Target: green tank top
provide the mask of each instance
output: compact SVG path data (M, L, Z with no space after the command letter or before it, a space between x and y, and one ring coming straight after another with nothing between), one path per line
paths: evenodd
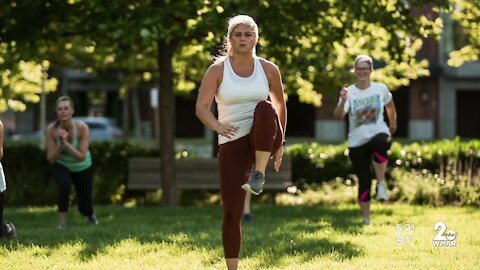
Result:
M67 149L62 149L60 156L57 162L62 165L66 167L69 171L73 172L77 172L82 171L88 168L92 165L92 161L90 151L88 150L85 158L83 161L79 161L74 158L68 151ZM78 149L80 143L78 138L77 135L77 126L75 120L73 120L73 140L72 145L73 147ZM60 141L57 137L57 143L60 143Z

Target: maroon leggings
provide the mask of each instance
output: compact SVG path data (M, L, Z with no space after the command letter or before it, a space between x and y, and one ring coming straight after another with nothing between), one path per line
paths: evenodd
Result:
M282 144L283 132L275 110L270 102L266 101L262 101L257 104L254 115L253 125L249 134L234 141L220 145L219 150L218 158L220 178L220 188L223 205L223 213L222 236L225 258L239 258L242 237L241 228L241 218L243 211L245 196L245 191L240 187L247 181L253 165L255 161L255 151L265 151L274 154Z

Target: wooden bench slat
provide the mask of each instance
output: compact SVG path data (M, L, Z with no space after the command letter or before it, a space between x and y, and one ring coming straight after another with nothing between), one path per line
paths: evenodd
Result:
M179 189L219 189L218 163L216 159L182 159L176 161L176 171L177 185ZM127 188L131 190L161 189L161 167L160 158L137 157L129 159L128 165L129 169ZM283 190L292 185L291 178L291 159L285 158L282 163L282 167L278 173L273 170L273 161L269 162L267 168L266 177L265 190Z

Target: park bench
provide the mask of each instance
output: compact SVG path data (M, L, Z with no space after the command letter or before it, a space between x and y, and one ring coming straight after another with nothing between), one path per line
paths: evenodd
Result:
M202 159L180 159L176 160L176 169L177 187L181 190L193 190L198 189L215 190L219 190L219 180L217 159L213 158ZM160 158L146 157L129 158L128 165L128 173L127 190L152 190L161 189L161 169ZM287 187L292 186L291 177L291 159L285 158L282 163L282 167L278 173L273 169L273 159L268 163L266 174L266 182L264 188L265 191L285 191Z

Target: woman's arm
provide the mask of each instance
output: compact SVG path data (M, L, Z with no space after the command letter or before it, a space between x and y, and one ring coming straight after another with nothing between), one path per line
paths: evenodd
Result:
M393 99L390 102L385 105L386 111L389 121L389 129L392 136L396 131L397 129L397 117L396 108Z
M213 114L210 109L214 97L217 92L219 84L223 78L223 63L218 63L210 66L203 77L196 103L196 115L203 124L214 131L223 136L229 138L235 134L239 129L233 125L220 123Z
M334 117L339 120L342 120L345 116L345 105L347 98L348 93L348 89L344 85L340 90L340 101L334 111Z
M270 97L273 105L279 117L283 131L284 137L286 132L287 118L287 111L285 99L284 94L284 89L281 75L280 71L277 66L273 63L264 59L262 66L264 69L267 76L269 82L270 92ZM286 138L281 138L284 140Z
M57 131L53 124L52 124L48 126L46 134L46 144L47 160L52 164L56 162L59 159L60 153L62 149L62 145L61 144L57 144L56 137L57 139Z
M269 83L270 93L270 97L273 105L278 115L283 131L283 136L286 136L287 114L287 110L284 95L284 89L283 85L280 71L277 66L273 63L269 61L265 60L261 60L263 68L266 74ZM274 155L275 159L274 164L274 169L278 172L280 168L282 163L283 151L283 147L282 145ZM285 137L283 137L281 141L285 142Z

